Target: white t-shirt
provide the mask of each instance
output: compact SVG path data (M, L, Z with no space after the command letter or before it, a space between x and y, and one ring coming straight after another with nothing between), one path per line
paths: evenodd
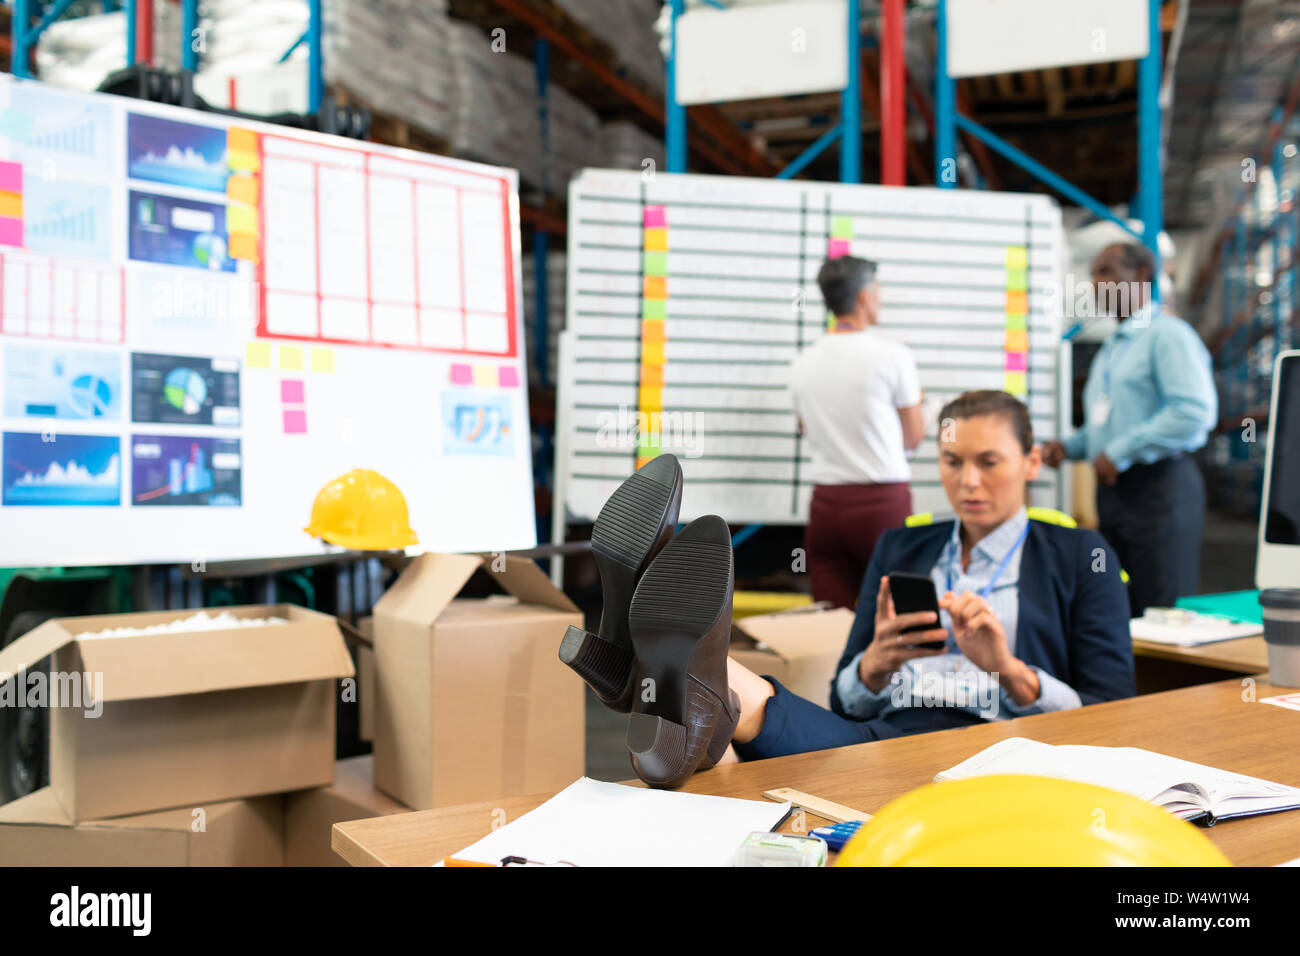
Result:
M905 454L899 408L915 406L922 400L916 364L908 347L871 328L862 331L829 333L802 351L792 368L791 391L795 410L803 424L811 455L810 480L817 484L870 484L909 481L910 473Z

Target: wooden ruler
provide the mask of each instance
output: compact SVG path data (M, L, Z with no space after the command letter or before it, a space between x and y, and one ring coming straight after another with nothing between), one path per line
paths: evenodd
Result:
M764 791L763 797L775 802L789 802L811 813L835 823L854 821L868 821L872 819L871 814L791 788L778 788Z

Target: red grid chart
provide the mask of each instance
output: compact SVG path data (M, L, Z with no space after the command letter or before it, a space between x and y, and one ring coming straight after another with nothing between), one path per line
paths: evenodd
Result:
M296 138L260 135L259 336L499 357L517 356L516 305L509 180L476 170L364 148L325 146Z
M122 267L67 257L57 257L17 250L0 251L0 334L93 343L122 343L125 339L125 275Z

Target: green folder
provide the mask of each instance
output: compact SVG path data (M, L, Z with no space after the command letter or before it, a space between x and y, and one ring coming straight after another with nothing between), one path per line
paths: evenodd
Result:
M1202 614L1209 614L1227 617L1239 622L1263 623L1262 609L1258 602L1259 591L1255 590L1240 591L1182 597L1176 600L1175 606L1195 611Z

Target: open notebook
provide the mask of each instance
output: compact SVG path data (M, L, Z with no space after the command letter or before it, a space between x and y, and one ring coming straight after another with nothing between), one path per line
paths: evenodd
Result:
M1300 789L1248 776L1232 773L1138 748L1073 745L1051 745L1016 736L999 742L935 777L938 782L994 774L1029 774L1089 783L1125 792L1162 807L1182 819L1213 824L1220 820L1300 808Z

